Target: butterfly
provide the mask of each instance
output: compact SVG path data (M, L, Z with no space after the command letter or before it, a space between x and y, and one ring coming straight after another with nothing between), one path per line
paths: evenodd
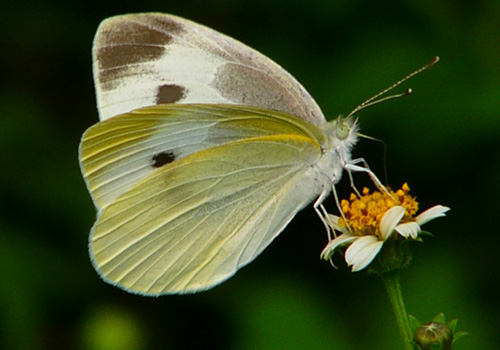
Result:
M262 54L231 38L199 24L169 14L146 13L116 16L105 20L99 25L93 46L93 70L100 121L86 131L82 137L79 152L81 171L97 211L97 217L90 234L89 249L93 266L104 280L129 292L148 296L193 293L209 289L228 279L258 256L287 225L300 210L312 202L316 211L327 228L322 202L332 191L345 170L370 172L361 159L351 159L351 151L359 136L358 125L352 114L328 122L312 97L288 72Z

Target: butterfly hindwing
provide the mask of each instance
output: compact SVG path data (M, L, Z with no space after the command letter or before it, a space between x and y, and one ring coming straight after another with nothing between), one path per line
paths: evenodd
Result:
M140 109L97 124L88 130L83 136L80 151L80 158L84 175L95 204L99 208L109 205L119 196L134 186L137 182L151 174L164 164L204 149L232 141L264 135L293 133L308 135L313 132L312 138L321 138L321 132L309 123L285 114L248 107L225 105L160 105Z
M110 119L91 128L84 136L81 147L82 170L99 211L91 236L91 252L96 268L106 280L132 292L151 295L192 292L209 288L225 280L257 256L279 233L297 212L321 192L321 184L307 178L307 173L321 155L322 133L310 123L288 115L247 107L203 105L165 105L140 110ZM154 164L155 155L159 155Z

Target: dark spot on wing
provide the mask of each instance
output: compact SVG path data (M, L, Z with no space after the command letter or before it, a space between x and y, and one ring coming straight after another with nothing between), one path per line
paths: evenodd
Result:
M174 153L169 151L164 151L153 156L152 159L152 167L157 168L159 168L174 161L176 157Z
M181 100L185 97L185 88L181 86L173 84L166 84L159 86L157 94L156 103L158 104L171 103L175 103Z

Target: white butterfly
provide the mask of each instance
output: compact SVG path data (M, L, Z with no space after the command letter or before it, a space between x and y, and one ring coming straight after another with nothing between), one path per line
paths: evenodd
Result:
M98 28L93 47L93 65L98 107L101 121L86 131L80 144L80 162L84 178L97 210L97 218L90 235L90 253L94 266L104 280L130 292L153 296L178 293L191 293L208 289L226 280L259 255L303 207L315 200L314 207L324 222L324 210L321 203L341 177L343 170L372 172L351 158L351 150L358 138L358 126L351 116L327 122L319 107L303 87L288 73L265 56L235 40L206 27L172 15L149 13L124 15L107 19Z

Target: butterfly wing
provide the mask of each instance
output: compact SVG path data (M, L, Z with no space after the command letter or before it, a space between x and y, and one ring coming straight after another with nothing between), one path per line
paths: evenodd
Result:
M81 165L88 186L98 209L98 216L91 233L90 248L95 266L105 280L131 292L149 295L194 292L210 288L232 276L237 270L251 261L278 235L297 212L317 196L323 184L318 178L315 166L322 154L322 146L326 141L321 130L310 123L292 116L248 107L162 105L119 116L97 124L85 133L80 150ZM189 107L196 112L191 118ZM167 155L159 161L158 154Z
M322 112L308 92L288 73L278 65L260 53L233 39L204 26L172 15L153 13L123 15L110 18L102 22L98 29L93 45L93 64L98 106L101 120L142 107L166 103L186 103L231 104L253 106L285 112L319 125L326 122Z
M96 207L101 208L108 206L121 195L136 185L139 181L155 172L160 166L204 149L234 141L265 135L296 133L310 135L311 138L322 139L324 134L311 124L285 114L243 106L201 105L170 104L146 107L97 124L88 130L83 137L80 154L83 173Z

